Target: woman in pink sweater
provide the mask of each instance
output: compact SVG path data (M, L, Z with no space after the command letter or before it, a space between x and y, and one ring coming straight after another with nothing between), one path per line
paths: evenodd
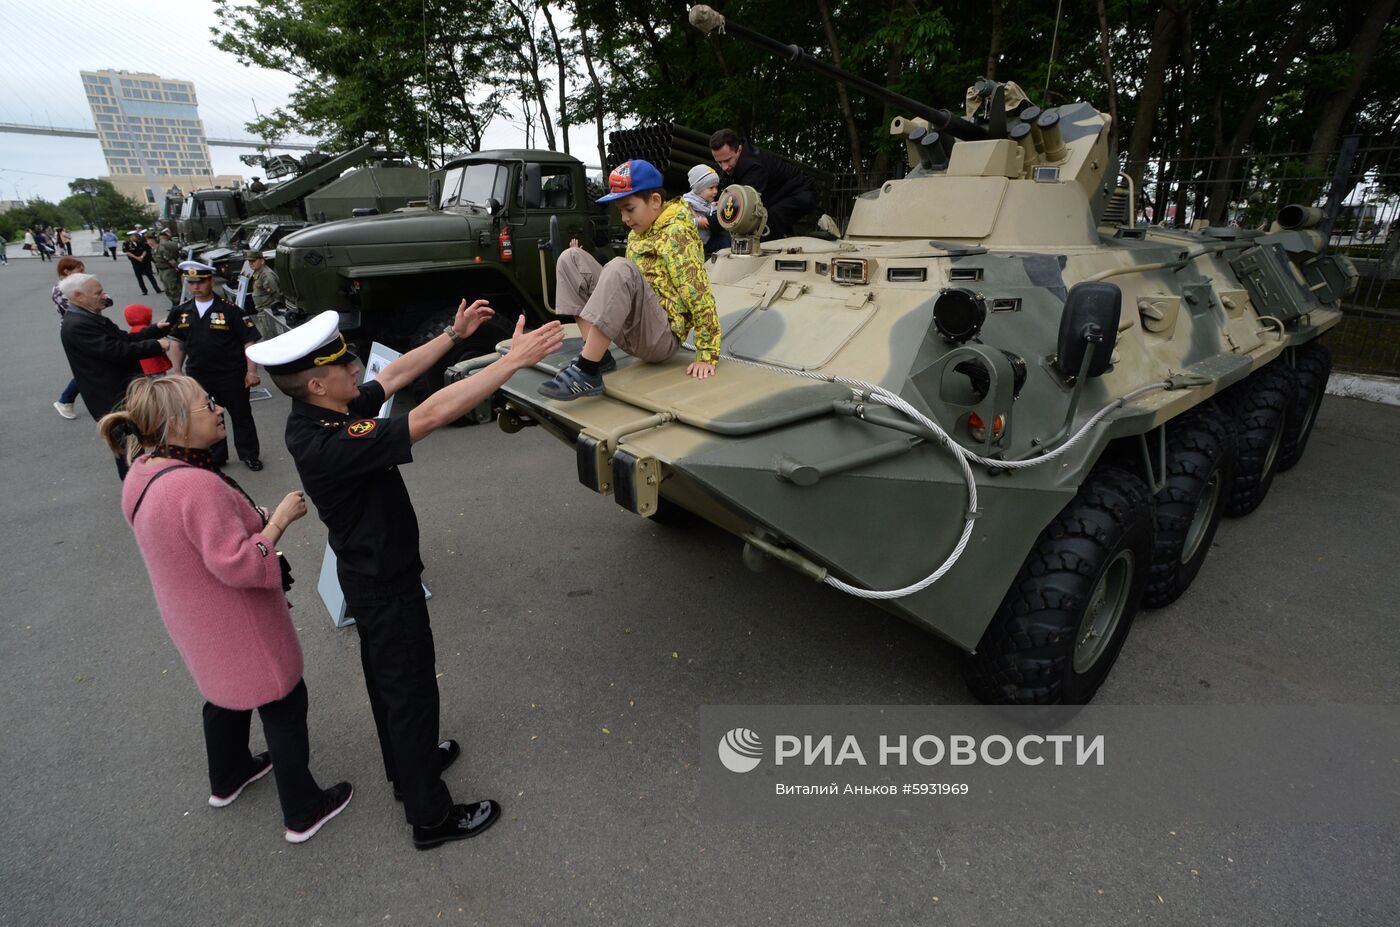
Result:
M254 504L236 482L215 469L208 448L225 437L223 411L191 377L133 380L121 406L98 422L99 432L114 452L134 462L124 483L122 506L144 558L162 620L206 701L202 712L211 784L210 806L225 807L248 785L272 771L277 784L288 842L303 843L348 804L353 791L347 781L322 791L308 769L307 701L302 655L285 596L276 544L289 525L307 512L302 492L290 492L271 514ZM253 757L248 746L252 709L259 711L269 751Z

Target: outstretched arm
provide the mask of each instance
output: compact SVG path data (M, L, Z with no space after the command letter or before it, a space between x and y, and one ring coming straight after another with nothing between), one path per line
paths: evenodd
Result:
M413 382L445 355L459 341L471 336L483 322L495 315L486 299L476 300L469 305L464 298L458 308L451 327L459 337L455 341L444 332L423 345L406 353L386 366L376 378L384 390L386 398Z
M533 365L558 349L563 340L562 322L555 320L529 333L524 332L525 319L522 314L516 325L509 354L499 358L467 378L451 384L436 392L408 414L410 440L415 443L440 428L457 419L485 400L508 380L516 371Z

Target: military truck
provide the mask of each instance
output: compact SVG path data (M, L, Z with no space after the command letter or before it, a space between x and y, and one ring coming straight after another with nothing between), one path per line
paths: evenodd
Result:
M389 211L427 195L427 172L420 167L400 162L399 155L368 143L336 156L315 151L299 159L284 155L263 161L270 179L279 181L256 193L247 189L215 188L191 191L180 210L179 235L189 246L201 243L231 245L227 232L247 223L252 226L286 222L326 221L355 215L357 210ZM350 196L337 195L336 190L345 190ZM313 208L308 213L308 198ZM373 161L380 163L359 167Z
M902 113L889 129L905 146L910 172L858 197L842 238L763 241L764 210L753 190L728 189L718 212L735 242L708 270L724 331L722 357L712 380L687 377L688 349L664 364L645 365L614 351L618 369L604 376L605 394L566 402L545 399L537 387L575 357L579 341L510 380L494 399L501 428L541 427L571 448L582 484L643 517L695 514L736 535L751 568L779 563L844 594L883 606L962 649L971 692L990 703L1082 703L1091 699L1116 661L1140 606L1162 607L1184 593L1205 564L1220 517L1248 514L1263 501L1277 473L1300 461L1322 401L1331 361L1319 338L1340 320L1339 302L1357 281L1349 260L1324 254L1317 209L1289 205L1269 232L1210 227L1199 232L1137 225L1131 184L1117 172L1108 116L1086 102L1041 109L1024 100L1009 108L1005 85L988 83L982 120L967 119L883 90L696 5L690 21L705 30L752 42L874 94ZM1225 551L1232 570L1246 571L1257 552ZM470 377L488 358L458 363L449 375Z
M479 355L508 335L522 312L536 325L553 316L549 298L554 286L554 256L571 237L579 239L606 259L610 254L607 211L591 203L583 163L566 154L534 150L491 150L465 155L433 173L428 207L310 226L283 239L277 250L277 271L291 319L333 308L341 314L341 329L363 346L373 339L402 351L434 338L451 320L460 299L489 298L497 317L429 373L423 384L428 390L441 386L443 369L461 358Z

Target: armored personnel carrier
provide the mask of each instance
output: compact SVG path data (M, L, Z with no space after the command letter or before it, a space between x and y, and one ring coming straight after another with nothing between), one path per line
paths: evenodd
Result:
M686 377L687 350L663 365L645 365L618 353L604 395L560 403L540 396L536 387L575 356L577 344L514 377L497 396L498 420L507 431L537 424L574 449L580 482L641 516L662 518L687 509L739 537L747 564L781 563L853 597L876 602L966 651L966 679L977 698L998 703L1085 703L1109 674L1140 608L1163 606L1183 593L1203 566L1221 515L1246 515L1263 501L1276 474L1299 461L1317 415L1331 362L1318 338L1339 321L1339 300L1356 282L1348 260L1324 255L1316 210L1289 205L1271 230L1146 228L1133 224L1133 192L1118 176L1107 116L1089 104L1007 107L1004 86L988 84L986 120L974 122L887 92L696 6L692 24L767 47L884 98L903 113L889 129L907 145L909 174L859 196L842 238L761 241L764 209L752 190L729 188L719 206L735 244L708 266L723 325L723 357L712 380ZM471 375L471 360L452 374Z

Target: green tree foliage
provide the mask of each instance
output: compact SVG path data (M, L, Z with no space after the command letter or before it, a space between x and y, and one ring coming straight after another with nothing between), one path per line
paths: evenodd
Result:
M24 206L0 213L0 231L9 241L23 236L24 230L47 226L55 228L59 227L78 228L84 224L80 214L66 208L60 204L55 204L41 198L30 199Z
M248 127L266 137L275 138L292 131L321 137L331 150L345 150L372 138L431 163L456 149L477 149L486 126L500 114L503 97L493 70L503 44L496 4L473 0L299 0L273 5L238 3L222 0L215 5L220 27L214 30L214 45L235 54L242 63L291 73L301 81L289 104Z
M88 178L79 178L69 183L72 194L58 203L58 208L74 219L70 220L70 227L86 225L101 228L111 228L119 230L119 234L130 228L146 227L155 221L155 212L136 203L116 190L108 180ZM90 185L94 192L90 198L85 191Z
M967 88L982 75L1018 83L1039 106L1086 100L1119 116L1113 135L1125 155L1136 128L1139 157L1130 169L1144 177L1157 215L1171 204L1219 216L1271 176L1313 178L1312 193L1341 135L1394 133L1394 101L1400 88L1400 35L1393 0L1106 0L1060 4L1034 0L714 0L713 6L733 21L841 65L871 82L933 105L961 113ZM374 133L417 154L478 147L487 123L523 109L528 138L538 146L557 147L555 125L593 124L603 145L605 130L629 123L675 121L707 132L727 125L772 150L830 172L855 172L863 184L877 183L896 169L899 155L887 132L893 112L885 103L730 38L704 35L688 25L686 0L466 0L297 0L265 7L220 0L217 43L251 63L296 73L304 83L290 104L252 129L317 133L343 147ZM1265 162L1259 153L1297 152Z

